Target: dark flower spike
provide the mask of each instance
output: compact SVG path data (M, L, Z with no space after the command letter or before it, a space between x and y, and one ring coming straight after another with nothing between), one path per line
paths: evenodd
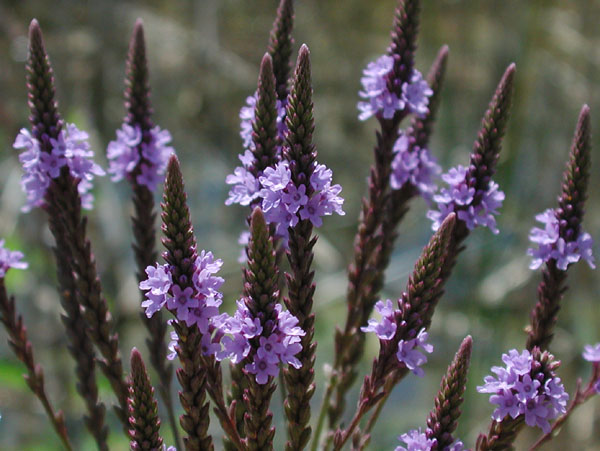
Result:
M46 207L49 217L49 224L56 241L56 253L63 305L68 317L63 319L71 340L71 353L76 357L80 382L80 392L84 391L90 419L96 429L95 436L99 441L106 434L102 432L103 409L97 402L97 390L93 377L93 351L83 333L81 319L87 324L89 334L105 359L100 362L101 369L109 380L119 402L115 408L125 430L128 423L126 414L127 396L127 386L125 382L118 347L117 335L111 335L112 319L102 294L89 241L86 236L86 219L81 217L81 199L77 189L79 181L71 175L67 166L63 166L59 177L53 179L46 193ZM52 71L44 46L41 30L37 21L33 20L29 29L30 47L27 68L28 99L31 111L30 120L35 138L39 140L42 152L51 152L52 148L50 140L58 138L63 125L57 109ZM82 318L78 303L86 309Z
M174 321L173 325L178 337L176 349L182 367L176 370L176 374L182 388L178 395L185 413L180 418L180 424L188 435L184 440L185 449L200 450L213 450L212 437L208 435L209 419L209 404L206 398L206 370L203 365L200 330L195 326L189 328L184 321ZM194 262L196 258L196 240L194 235L181 172L177 157L171 156L167 170L162 207L162 228L164 235L162 242L166 249L163 256L171 268L173 280L179 281L182 289L193 286Z
M560 378L556 377L556 371L560 365L560 361L555 361L553 356L546 351L541 351L535 347L531 353L526 350L520 355L515 349L503 356L503 360L509 366L516 366L516 384L515 380L515 370L506 371L501 366L496 373L500 382L504 379L509 382L507 390L503 390L504 395L499 394L494 397L508 396L514 398L516 389L511 387L521 384L517 389L521 391L529 384L537 392L533 397L529 394L523 406L524 414L519 410L510 415L504 411L497 416L502 419L493 419L491 423L487 434L480 434L476 443L476 451L496 451L514 449L513 444L518 434L526 424L532 426L538 426L548 433L551 429L548 420L557 416L565 411L568 396L564 391ZM494 385L494 377L488 376L486 380L486 386L478 387L478 391L486 393L495 393L499 391ZM499 401L493 401L500 405L496 411L518 408L515 403L509 407L504 405ZM509 372L508 378L502 376Z
M261 210L257 206L250 217L250 230L251 236L248 246L248 260L247 267L244 271L244 301L253 318L260 318L261 325L263 330L262 336L267 337L271 335L273 328L277 323L278 285L278 273L276 265L276 256L273 241ZM273 439L275 432L275 428L271 426L273 414L269 409L270 400L276 387L275 380L271 377L266 384L258 384L252 374L248 376L248 386L243 397L247 412L244 417L247 450L266 450L273 449ZM252 347L256 349L256 342ZM254 340L259 341L257 336Z
M468 335L461 344L452 362L442 380L440 390L435 400L435 407L429 414L427 421L427 429L426 434L428 439L437 439L436 447L431 450L444 450L455 442L455 438L452 435L458 424L458 419L461 413L460 407L464 400L463 395L465 391L472 347L472 338Z
M313 282L314 273L311 268L316 237L312 236L313 224L306 218L289 230L289 249L287 254L290 265L290 274L286 274L288 285L288 296L284 301L290 313L299 320L298 326L306 333L301 339L302 350L297 356L302 365L299 369L290 366L284 372L287 394L285 409L288 421L288 440L285 449L292 450L304 449L310 439L311 429L309 425L310 413L310 400L314 393L314 367L316 345L313 341L314 331L314 315L312 309L315 286ZM307 195L313 193L310 178L313 171L316 157L315 147L312 142L314 127L310 62L308 46L302 45L299 52L292 89L288 98L287 114L286 121L289 131L287 135L284 155L289 164L292 180L296 186L305 185Z
M457 226L454 232L453 247L450 257L446 263L445 272L449 275L456 262L457 255L465 248L462 244L473 228L480 225L489 227L496 234L494 215L497 207L501 205L504 195L491 179L495 171L510 110L516 67L514 63L508 66L499 83L482 120L482 124L472 151L468 168L459 167L451 169L444 177L457 177L457 186L451 185L449 192L457 188L464 188L466 192L470 193L470 201L462 204L455 202L452 194L448 195L453 199L445 199L437 204L442 208L439 212L431 210L428 215L434 222L434 229L449 211L457 212Z
M401 96L402 85L408 81L412 73L414 65L414 57L416 49L416 41L418 33L421 2L420 0L400 0L394 14L394 21L391 33L391 44L388 50L388 54L394 58L393 73L388 82L392 84L390 91L396 91L397 96Z
M141 355L138 350L134 347L131 353L131 374L129 382L129 396L128 400L129 410L129 420L131 427L129 432L131 440L130 446L132 450L157 450L162 447L163 441L159 434L160 425L161 423L158 414L158 405L154 397L154 391L147 373L146 368Z
M580 113L573 140L567 165L563 175L562 192L558 199L559 207L536 217L540 219L547 218L548 225L546 231L551 224L555 236L551 237L544 231L533 229L529 239L539 244L539 249L530 249L529 254L534 256L534 262L530 267L535 268L545 260L546 263L542 271L542 279L537 288L538 300L530 315L531 320L526 347L530 350L537 346L541 349L547 349L553 337L553 330L556 323L562 297L567 288L566 283L568 265L584 257L593 268L593 258L591 254L591 239L588 234L582 231L582 224L589 177L591 146L589 106L584 105ZM545 240L543 245L535 235L537 231L542 232L537 234ZM561 241L564 252L560 252L556 249ZM584 246L589 250L589 255L584 254ZM584 242L589 243L586 247Z
M125 122L131 127L139 127L141 138L136 150L137 154L142 155L141 145L149 143L153 127L148 68L142 19L138 19L135 24L129 46L126 74L125 104L127 111ZM144 184L138 183L136 178L139 173L139 166L143 164L143 156L137 167L128 178L132 186L133 194L134 213L132 220L134 239L133 247L136 261L138 283L146 279L145 268L155 263L158 258L155 229L156 213L153 192ZM160 379L159 392L167 410L170 424L177 444L180 442L179 433L175 419L171 394L172 365L167 363L167 347L165 340L167 328L161 312L156 312L151 318L141 311L140 316L149 333L146 343L149 350L150 360ZM146 297L142 291L142 301Z
M59 437L66 450L72 450L65 423L64 416L62 411L55 412L55 411L46 393L44 383L44 374L42 366L36 363L34 359L32 344L28 339L26 327L24 326L22 316L16 312L15 297L8 297L4 283L3 275L0 279L0 322L2 322L7 332L9 337L8 341L15 355L26 367L28 373L24 377L29 387L42 404L47 415L50 420L55 431Z
M273 60L273 70L276 82L277 97L281 101L286 101L288 94L288 82L291 65L292 48L294 42L292 35L294 20L294 13L293 0L281 0L278 8L276 17L270 34L268 46L268 52Z
M277 119L278 115L277 106L277 94L275 88L275 78L273 72L273 62L270 54L265 54L261 62L254 119L252 125L253 130L252 137L254 144L254 148L252 150L256 162L249 169L257 179L267 167L274 166L279 160L277 153L279 144L278 140Z
M354 242L354 258L348 270L349 283L347 297L348 311L344 330L336 329L335 340L335 353L333 376L328 385L325 401L329 406L329 426L334 429L345 408L345 395L355 379L354 364L361 356L363 347L355 340L362 340L357 330L364 324L363 318L370 316L376 297L376 293L371 300L366 299L373 277L378 276L372 266L373 254L381 243L382 236L379 232L389 201L389 184L394 144L398 136L399 123L408 113L408 108L395 112L391 120L378 116L381 130L376 133L377 143L374 150L375 164L371 167L368 185L368 197L363 199L358 229ZM418 29L420 0L400 0L395 12L388 55L393 58L393 68L388 77L388 90L401 97L403 84L408 81L413 69ZM328 399L335 389L334 399L330 403Z
M380 348L378 357L373 362L371 374L365 377L361 389L357 409L353 418L348 427L343 430L337 429L333 439L334 449L340 450L354 433L365 414L380 403L385 402L390 391L410 370L421 376L423 371L418 367L427 361L417 350L417 346L428 352L432 351L432 346L426 343L427 335L425 331L429 328L435 308L443 292L444 281L443 270L452 242L456 219L452 213L445 220L440 228L433 236L422 252L407 283L406 290L398 301L398 308L394 309L391 302L385 303L381 302L382 322L378 325L371 323L362 331L374 331L380 339ZM412 361L403 355L405 345L419 354L416 360ZM394 384L386 384L391 379Z

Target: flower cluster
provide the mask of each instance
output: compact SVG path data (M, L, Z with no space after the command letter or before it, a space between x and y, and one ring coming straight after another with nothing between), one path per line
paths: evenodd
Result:
M399 440L405 443L406 447L400 446L396 447L394 451L430 451L436 447L437 443L437 439L428 439L426 433L423 433L420 428L417 430L412 430L398 437ZM452 445L445 447L443 451L464 451L464 445L460 440L456 440Z
M4 247L5 240L1 238L0 243L0 278L3 278L6 274L9 268L20 269L26 269L29 265L25 262L21 261L24 255L19 251L10 251Z
M554 209L547 209L546 211L535 216L536 220L544 225L544 229L536 227L531 229L529 236L531 242L537 244L537 248L531 248L526 252L533 258L529 267L532 269L538 269L543 263L555 259L557 268L561 270L566 270L568 265L584 259L591 268L595 268L592 252L593 240L591 236L587 233L582 231L574 240L565 240L565 238L560 236L560 225Z
M396 355L399 362L403 364L416 375L420 377L424 376L424 371L420 367L427 362L427 358L422 351L429 353L433 352L433 346L427 342L428 338L428 334L423 327L414 338L407 340L402 339L398 343L398 349ZM375 309L381 316L380 322L371 318L368 322L368 326L361 327L362 332L372 332L376 334L379 339L385 341L390 340L394 337L397 327L396 321L397 311L394 309L392 301L388 299L384 302L379 300L375 305Z
M477 192L475 188L468 186L466 178L469 169L459 165L455 168L451 168L447 173L442 175L442 179L448 186L441 189L439 193L433 196L433 200L438 204L438 210L430 210L426 216L433 221L432 228L435 232L439 228L444 219L452 212L456 212L458 218L464 222L470 231L479 226L488 227L494 234L498 233L494 216L498 214L497 209L501 207L505 197L504 192L500 191L498 185L491 180L486 191Z
M476 387L479 393L491 393L490 402L499 405L492 415L493 419L499 422L509 415L513 419L524 414L525 422L530 426L539 426L546 434L551 428L548 421L555 418L566 411L566 406L569 396L565 391L560 379L552 374L548 377L542 372L534 372L534 359L530 352L525 349L521 354L514 349L507 354L503 354L502 359L506 367L492 367L492 371L497 377L487 375L484 379L485 385Z
M202 251L195 261L191 286L188 280L173 281L171 268L166 264L147 267L145 271L148 277L139 284L140 289L147 290L146 299L142 304L147 316L151 316L165 306L176 316L177 320L185 322L189 327L196 324L202 334L207 334L213 318L219 314L218 308L222 302L222 293L218 291L224 280L220 277L213 275L220 270L223 262L219 259L215 259L211 252ZM180 277L185 280L185 275Z
M600 374L597 369L600 368L600 343L596 343L595 345L587 345L584 347L583 358L588 361L594 363L596 369L594 374L599 375L598 378L594 384L594 389L596 393L600 393Z
M252 361L246 364L244 369L247 373L255 375L255 379L258 384L265 384L270 378L278 375L279 369L279 363L291 365L298 369L303 365L295 356L302 349L301 338L305 333L298 325L298 319L288 312L283 310L280 304L275 305L276 319L272 325L269 320L263 325L260 318L254 318L244 302L240 300L234 316L223 314L216 318L214 322L219 334L226 334L221 340L222 349L215 353L218 361L228 358L235 364L239 363L252 353Z
M393 74L394 58L388 55L383 55L374 62L370 62L364 70L361 82L363 89L358 95L365 100L358 103L357 107L360 111L359 120L365 120L374 115L380 114L384 119L393 119L395 112L407 109L411 112L421 116L427 113L428 99L433 93L419 71L413 68L410 80L402 85L400 98L395 92L390 92L389 88L390 78Z
M110 142L107 148L107 156L109 160L109 167L108 171L112 176L112 181L118 181L135 173L135 181L140 185L146 186L150 191L154 191L161 180L166 169L169 158L174 152L173 148L168 145L171 141L171 134L166 130L162 130L157 126L148 131L146 138L138 124L134 126L124 123L120 129L116 131L117 139Z
M88 142L88 134L80 130L73 124L68 124L60 132L56 140L45 136L41 139L47 139L52 150L48 153L42 150L42 143L26 129L21 129L13 145L14 149L26 149L18 156L26 173L22 176L21 185L27 196L27 203L21 210L27 212L44 204L44 197L52 179L58 178L64 165L68 167L71 175L79 180L78 188L83 208L92 209L93 197L89 191L92 186L91 182L95 176L105 175L103 169L92 161L93 153Z
M244 148L248 150L253 150L255 147L252 137L253 128L252 124L255 118L255 109L258 98L258 94L256 91L252 96L248 96L246 100L246 105L241 108L239 115L241 120L240 125L241 128L240 135L243 141ZM287 127L285 123L286 109L287 101L276 100L277 118L277 122L278 136L282 144L285 138L285 132L287 131Z
M234 175L228 175L226 183L235 184L225 204L239 203L243 205L248 205L255 199L260 199L267 223L276 224L276 235L287 241L289 227L293 227L301 220L310 220L315 227L320 227L322 223L322 216L334 214L345 215L342 209L343 199L339 194L343 188L338 184L332 185L332 171L324 165L317 164L310 178L310 186L312 193L307 192L307 186L301 183L298 187L294 184L288 162L283 161L272 167L267 167L262 174L257 178L244 168L236 168Z
M405 183L409 183L415 187L423 198L429 201L437 188L432 180L441 173L441 169L436 160L426 148L415 147L411 148L409 136L401 132L394 145L393 150L395 155L391 165L392 171L390 178L390 185L392 189L400 189Z

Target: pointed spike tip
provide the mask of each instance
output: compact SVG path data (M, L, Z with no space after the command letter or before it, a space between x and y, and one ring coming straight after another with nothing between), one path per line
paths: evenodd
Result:
M273 63L271 55L268 52L263 55L261 62L260 69L260 73L261 75L265 73L265 72L273 74Z
M461 344L459 349L459 353L463 354L463 353L467 352L470 354L472 349L472 345L473 341L471 336L467 335L463 340Z
M583 124L590 121L590 109L589 105L585 104L581 108L579 116L578 123L579 124Z
M43 37L41 29L38 20L34 18L30 23L29 28L29 47L31 48L35 45L43 47Z
M137 348L133 347L131 351L130 358L130 359L131 364L132 370L137 366L138 368L141 362L143 365L143 360L141 354Z
M253 225L257 220L259 223L263 223L266 224L262 210L259 206L256 206L252 212L251 217L251 229Z
M144 42L144 32L143 21L141 18L137 18L135 23L132 35L132 43L135 42Z

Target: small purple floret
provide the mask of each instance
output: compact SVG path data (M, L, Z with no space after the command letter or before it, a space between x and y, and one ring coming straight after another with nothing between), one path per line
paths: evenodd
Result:
M592 254L593 238L587 233L582 230L577 238L568 240L564 237L560 236L559 220L554 209L548 209L542 213L535 216L535 220L543 224L543 228L535 227L531 229L529 236L530 241L538 246L530 248L527 252L532 258L530 265L530 269L537 269L544 263L553 260L556 262L556 267L561 270L566 270L569 264L578 262L581 259L585 260L591 268L595 268L594 258Z
M401 189L407 182L416 188L422 197L429 202L437 187L433 180L440 174L441 170L435 159L426 148L414 147L411 148L409 138L406 134L401 133L396 141L393 148L395 155L391 165L392 171L390 178L390 185L392 189Z
M398 441L399 440L405 443L406 447L400 446L396 447L394 451L430 451L437 443L437 439L428 439L426 433L422 432L420 428L417 430L412 430L398 437Z
M10 251L4 247L5 241L4 239L0 239L0 278L4 278L8 269L12 268L17 269L25 269L28 267L28 263L21 261L24 256L20 251Z
M600 362L600 343L596 343L595 345L585 345L583 354L582 354L584 359L591 362Z

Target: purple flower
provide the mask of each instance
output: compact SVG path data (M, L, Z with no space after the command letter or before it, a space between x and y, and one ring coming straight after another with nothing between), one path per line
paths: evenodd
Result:
M139 185L145 186L151 191L155 191L158 184L162 179L170 156L174 153L174 149L168 145L172 139L170 133L166 130L162 130L157 126L148 131L145 137L139 124L132 125L124 123L120 129L116 131L117 139L110 142L107 148L107 156L109 160L109 172L112 176L112 181L118 181L124 178L131 177L136 170L139 171L134 181Z
M178 341L178 336L176 332L171 330L170 335L170 341L168 345L168 349L170 352L167 356L168 361L169 360L173 360L177 357L177 353L176 348Z
M370 62L364 70L361 80L362 89L359 94L363 101L358 102L357 107L360 111L359 120L365 120L374 115L380 114L384 119L392 119L397 111L403 111L406 107L411 112L421 116L427 113L428 97L434 94L418 70L413 69L409 82L403 84L401 90L402 94L399 98L396 93L388 91L388 79L393 75L394 57L387 55L383 55L374 62Z
M21 210L28 213L32 208L43 206L45 193L52 179L59 177L63 167L68 166L71 176L79 180L78 191L84 208L92 208L93 197L89 191L92 187L91 182L95 176L104 175L104 171L91 160L94 152L90 150L87 133L79 130L74 124L66 124L56 139L50 137L49 141L51 148L50 152L41 151L41 144L27 129L22 129L17 136L13 145L14 149L26 149L19 155L24 171L21 181L21 186L27 197L27 203Z
M490 396L490 403L499 405L492 415L492 418L497 421L502 421L502 419L509 415L514 419L521 414L521 406L519 401L511 390L505 389L500 389L497 394Z
M392 189L400 189L404 184L409 183L414 186L425 200L429 201L437 188L432 180L442 171L434 158L427 149L416 147L411 148L409 138L401 132L393 148L395 155L394 159L391 164L392 170L390 177L390 185Z
M591 362L600 362L600 343L596 343L595 345L585 345L583 354L582 354L584 359ZM1 240L0 243L2 243Z
M543 228L535 227L531 229L529 236L530 241L538 246L530 248L527 252L532 258L530 265L530 269L538 269L542 264L551 260L555 260L557 268L561 270L566 270L569 264L577 262L583 258L591 268L595 268L594 259L592 252L593 240L588 233L581 231L579 235L576 239L567 241L565 238L560 236L559 220L554 209L548 209L534 218L545 226Z
M279 372L279 368L277 363L273 363L265 358L261 358L256 354L252 363L247 364L244 368L245 371L251 374L255 374L255 379L258 384L267 384L269 377L273 377L277 376Z
M238 307L233 317L223 314L213 319L212 323L222 337L221 342L222 349L215 354L218 361L228 358L234 363L238 363L250 354L253 361L245 366L245 371L255 375L255 380L260 384L266 384L270 376L277 376L279 363L289 364L299 369L303 364L294 356L303 349L299 338L306 334L298 325L298 319L287 311L283 311L279 303L274 307L278 318L268 337L261 334L266 333L261 320L252 316L244 301L240 300L236 302Z
M181 321L188 321L188 311L191 309L199 306L198 300L193 298L193 290L190 286L182 290L180 286L175 283L172 287L172 296L167 297L167 308L170 310L175 310L176 317Z
M9 268L20 269L25 269L28 267L28 263L21 261L24 256L20 251L10 251L4 247L5 241L4 239L0 239L0 278L4 278Z
M551 428L548 420L549 412L548 408L544 404L544 400L538 397L534 398L531 398L526 401L524 405L524 412L526 424L533 427L536 426L540 427L544 433L550 432Z
M533 357L527 349L521 353L513 349L507 354L503 354L502 359L506 366L491 368L498 378L487 376L484 380L485 384L476 388L481 393L490 393L490 403L498 405L491 417L499 422L508 416L514 419L523 414L526 423L531 426L538 426L546 433L550 428L548 420L555 418L566 411L566 406L569 396L565 391L560 379L551 373L547 374L538 372L533 374Z
M524 402L528 400L537 396L538 387L542 384L537 380L532 380L529 374L525 374L522 379L515 381L514 388L517 392L516 396L519 401Z
M248 206L255 199L259 197L260 193L260 185L257 179L245 167L235 167L234 173L227 176L226 181L227 184L234 185L227 196L229 196L225 203L227 206L236 203L244 206Z
M243 141L243 145L245 149L254 150L254 143L252 137L252 123L255 118L255 110L257 99L257 93L255 92L252 96L248 96L246 100L246 105L241 108L239 115L241 120L240 124L241 128L240 135ZM276 100L276 107L278 115L277 122L278 135L281 142L283 142L287 128L285 121L286 109L287 101Z
M498 189L496 182L490 181L486 190L477 192L474 188L468 186L466 180L468 169L460 165L455 168L451 168L447 173L442 175L442 179L448 186L441 189L438 194L434 195L433 199L438 205L438 210L430 210L426 216L433 221L432 230L437 231L444 219L452 212L456 212L459 219L463 221L470 231L478 226L488 227L494 234L498 233L495 217L505 197L504 193Z
M412 430L398 437L398 440L402 441L406 444L406 448L401 446L396 447L394 451L430 451L437 443L437 439L428 439L425 433L419 428L418 430Z
M210 334L206 333L202 335L201 344L202 354L206 356L213 355L220 351L221 347L218 341L214 341Z
M375 305L375 309L382 317L380 322L373 319L368 320L368 326L361 327L361 331L366 332L374 332L380 340L388 340L392 339L396 331L395 313L392 302L392 301L388 299L384 302L379 300Z
M422 117L428 112L428 98L434 93L423 78L421 74L418 70L413 69L413 71L409 83L405 83L402 87L402 97L411 112Z
M145 270L147 275L147 279L139 283L139 288L143 290L150 290L151 293L155 295L167 294L173 284L171 273L167 264L161 265L157 263L156 266L148 266Z
M426 342L428 335L424 328L421 330L416 338L409 340L400 340L398 344L398 350L396 354L398 361L402 363L415 374L420 377L424 376L424 371L419 367L427 362L427 357L421 352L424 351L428 353L433 352L433 346Z

